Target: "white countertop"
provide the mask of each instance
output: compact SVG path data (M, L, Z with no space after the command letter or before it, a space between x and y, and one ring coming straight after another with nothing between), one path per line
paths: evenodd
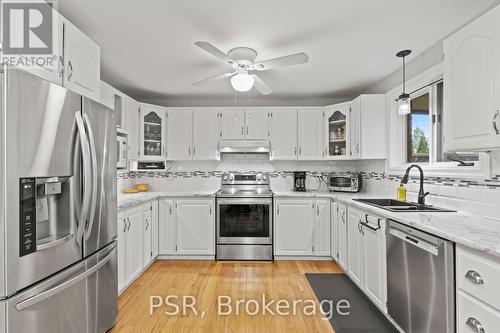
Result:
M118 210L124 209L140 204L153 200L160 198L169 197L214 197L216 192L199 191L201 192L185 191L151 192L146 191L148 192L142 192L130 194L120 193L119 192L117 200L118 204Z
M413 212L393 212L355 201L352 199L365 198L377 198L377 195L321 192L309 192L275 191L273 196L278 197L311 198L329 198L363 210L378 216L396 221L460 244L500 257L500 220L492 218L460 212L419 213ZM170 191L166 192L142 192L134 194L118 194L118 210L123 209L163 197L215 197L215 192L203 191L199 192L187 191Z

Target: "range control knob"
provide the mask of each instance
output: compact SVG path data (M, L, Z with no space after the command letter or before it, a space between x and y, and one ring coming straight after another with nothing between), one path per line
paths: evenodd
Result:
M262 179L262 174L258 173L260 174L257 174L256 179L259 181L263 180Z
M235 174L230 174L229 177L229 181L233 182L235 178L234 175Z
M262 180L266 181L267 179L267 175L263 174L265 175L262 175Z
M228 176L226 175L224 175L223 178L224 181L227 181L228 180Z

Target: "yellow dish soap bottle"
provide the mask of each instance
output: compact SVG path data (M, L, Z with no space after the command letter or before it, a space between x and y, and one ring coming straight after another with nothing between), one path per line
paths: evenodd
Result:
M407 193L406 189L403 184L400 184L400 185L397 190L397 199L401 201L406 201L407 197Z

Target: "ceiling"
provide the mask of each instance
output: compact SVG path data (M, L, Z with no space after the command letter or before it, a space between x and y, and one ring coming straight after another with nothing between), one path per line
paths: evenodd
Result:
M346 98L361 93L400 67L400 60L394 56L398 50L409 48L413 50L412 56L418 55L492 6L495 0L379 0L375 1L359 0L255 0L251 1L205 0L59 0L59 10L101 46L102 58L102 79L139 100L163 100L165 105L176 99L196 101L211 98L222 100L235 98L228 79L193 88L193 82L228 71L229 66L194 45L195 41L208 41L225 52L235 47L246 46L253 48L258 52L258 61L298 52L306 52L310 57L310 63L258 73L275 92L268 97L254 96L261 98Z

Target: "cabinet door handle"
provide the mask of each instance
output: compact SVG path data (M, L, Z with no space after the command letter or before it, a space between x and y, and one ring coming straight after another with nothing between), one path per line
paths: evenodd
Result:
M359 154L360 149L359 151L359 143L358 142L356 146L356 150Z
M465 278L474 283L475 284L480 285L484 284L484 281L479 273L473 270L468 270L465 276Z
M171 216L172 214L172 206L169 206L169 212Z
M249 133L249 127L247 124L246 131L246 135L250 134Z
M210 215L212 215L212 205L210 205Z
M59 77L63 77L64 73L64 61L62 56L59 56L58 63L58 71Z
M128 224L127 232L128 230L129 232L131 225L131 223L129 218L127 218Z
M299 146L299 155L303 154L302 153L301 146Z
M123 233L124 231L124 234L127 230L127 223L126 219L123 219L124 225Z
M498 127L497 121L500 114L500 110L496 110L495 114L493 118L493 126L495 130L497 136L498 135L500 134L500 131Z
M193 146L193 156L195 156L196 152L196 148L197 147Z
M245 134L244 133L244 126L242 126L241 129L241 135Z
M191 156L191 147L188 147L188 155Z
M320 212L319 211L319 205L317 205L317 215L318 217Z
M150 220L146 219L146 230L148 230L149 226L149 221Z
M70 60L68 63L68 74L67 79L69 82L72 78L73 72L73 66Z
M345 211L343 211L341 217L342 220L345 225L346 220L345 222Z
M281 214L280 213L280 208L278 204L277 209L277 215Z
M480 333L485 333L485 331L481 323L476 319L472 317L469 317L466 322L466 325L470 328L475 332Z
M294 147L294 155L297 155L297 147Z

